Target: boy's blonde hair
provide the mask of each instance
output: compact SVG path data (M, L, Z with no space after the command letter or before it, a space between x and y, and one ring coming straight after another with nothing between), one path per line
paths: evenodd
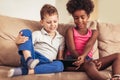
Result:
M58 16L58 12L57 9L53 6L49 4L45 4L42 8L40 12L41 20L43 20L45 16L46 15L50 15L50 16L54 14L57 14Z

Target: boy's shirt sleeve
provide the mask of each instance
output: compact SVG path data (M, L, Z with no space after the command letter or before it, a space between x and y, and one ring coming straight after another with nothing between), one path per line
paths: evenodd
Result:
M60 50L64 50L65 46L65 40L63 36L61 39L61 43L59 49Z
M40 31L34 31L32 34L32 43L34 44L40 40L40 33L41 35Z

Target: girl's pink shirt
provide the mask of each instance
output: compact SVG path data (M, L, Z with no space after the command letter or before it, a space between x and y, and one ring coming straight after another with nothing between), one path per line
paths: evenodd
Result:
M74 27L73 29L73 36L76 50L80 55L84 53L83 52L85 46L89 39L92 35L92 30L90 29L88 29L88 31L86 35L80 35ZM91 49L91 50L88 54L88 55L91 59L93 54L91 53L93 53L93 49ZM70 55L72 53L68 52L67 51L67 55Z

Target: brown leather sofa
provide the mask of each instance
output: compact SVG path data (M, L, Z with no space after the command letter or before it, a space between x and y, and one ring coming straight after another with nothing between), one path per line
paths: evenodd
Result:
M22 19L16 18L0 15L0 80L90 80L88 76L83 72L76 72L70 71L57 73L45 74L38 74L30 75L20 76L9 78L7 77L7 73L10 68L19 66L20 64L20 58L18 54L17 53L17 47L14 41L16 36L17 36L19 31L26 28L31 29L32 31L41 29L41 24L40 26L39 21L26 20ZM100 34L98 39L94 47L94 58L102 57L108 55L112 54L113 53L120 52L120 25L116 25L108 23L101 23L94 21L93 22L89 22L88 26L93 29L98 29ZM67 29L69 27L74 26L71 24L64 24L60 23L59 26L58 31L64 36ZM111 69L107 69L99 72L102 72L100 73L106 76L106 78L110 78L111 76Z

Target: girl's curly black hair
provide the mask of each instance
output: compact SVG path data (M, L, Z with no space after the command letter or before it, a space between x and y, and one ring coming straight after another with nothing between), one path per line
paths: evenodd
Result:
M90 14L93 10L94 9L94 5L92 0L69 0L67 4L66 5L67 9L70 14L72 14L77 10L85 10L88 15L90 15Z

